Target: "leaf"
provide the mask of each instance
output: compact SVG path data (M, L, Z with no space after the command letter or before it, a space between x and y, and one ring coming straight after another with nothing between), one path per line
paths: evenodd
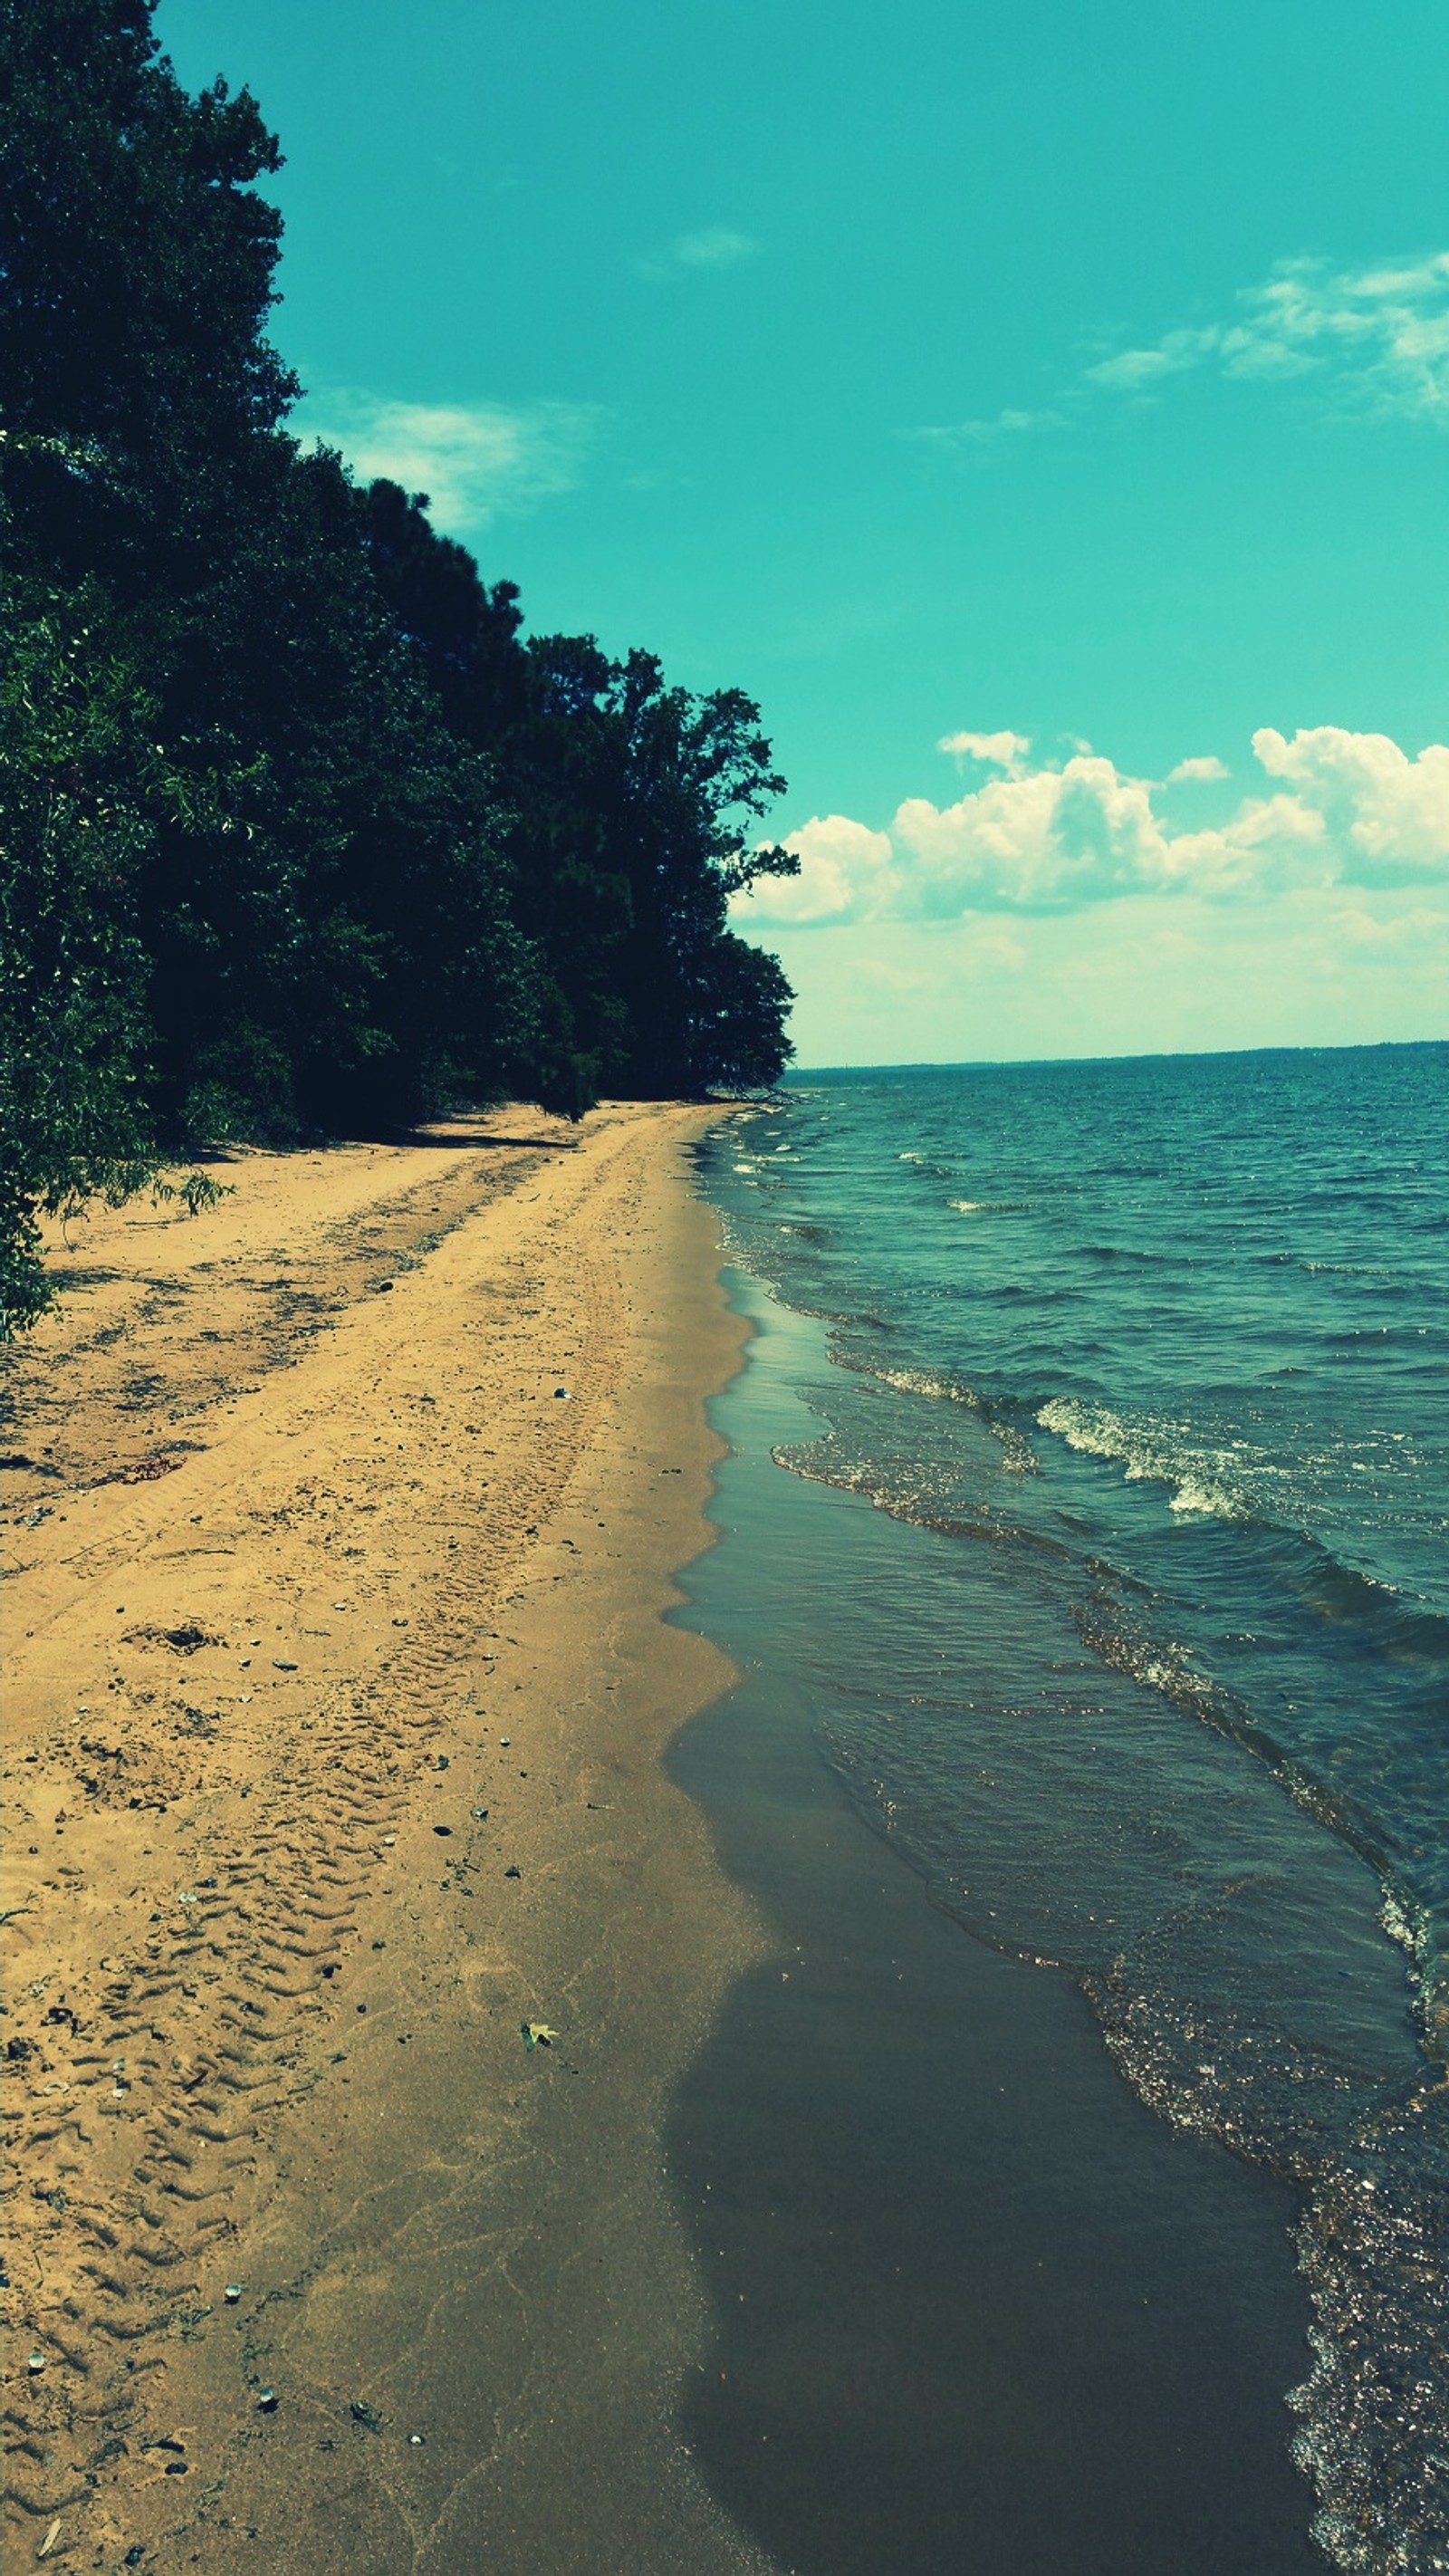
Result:
M548 2047L559 2035L556 2030L543 2023L529 2021L521 2024L521 2034L526 2048L531 2051L540 2046Z

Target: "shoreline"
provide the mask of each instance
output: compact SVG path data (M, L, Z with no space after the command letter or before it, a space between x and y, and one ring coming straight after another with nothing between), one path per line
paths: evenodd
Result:
M683 2377L708 2347L710 2320L659 2146L672 2085L762 1934L658 1756L731 1676L720 1652L664 1618L678 1569L710 1543L703 1510L718 1449L703 1404L736 1367L744 1329L725 1307L714 1215L687 1192L680 1152L722 1109L604 1106L577 1129L516 1110L392 1146L237 1161L234 1198L192 1223L132 1208L91 1221L65 1303L15 1361L7 1472L12 1946L7 2081L15 2312L9 2355L11 2545L78 2564L297 2570L353 2576L687 2564L704 2576L763 2565L703 2485L671 2419Z
M1219 2142L1172 2127L1128 2085L1071 1970L977 1938L825 1750L838 1699L930 1688L920 1671L870 1660L902 1642L884 1607L915 1601L923 1551L949 1558L952 1542L896 1521L868 1495L781 1471L777 1459L819 1430L808 1395L822 1368L818 1322L781 1304L745 1266L724 1273L753 1338L710 1414L727 1439L712 1510L721 1538L683 1574L687 1605L669 1616L724 1645L738 1678L680 1731L666 1765L711 1819L717 1850L768 1926L769 1952L739 1975L675 2093L668 2141L717 2322L712 2351L692 2376L683 2422L718 2495L781 2566L805 2576L871 2576L884 2565L949 2576L965 2550L1014 2575L1213 2576L1247 2567L1306 2576L1326 2564L1310 2534L1314 2493L1290 2457L1291 2393L1310 2364L1308 2290L1295 2264L1296 2194ZM877 1605L832 1652L821 1632L831 1602Z

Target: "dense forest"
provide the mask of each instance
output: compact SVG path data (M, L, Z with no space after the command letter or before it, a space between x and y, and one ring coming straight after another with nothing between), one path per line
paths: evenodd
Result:
M45 1305L37 1219L99 1192L117 1198L231 1138L273 1142L366 1132L484 1099L519 1095L574 1116L603 1094L671 1097L770 1084L787 1061L789 989L776 961L728 930L729 895L796 862L746 839L782 790L755 704L736 688L700 695L672 685L646 650L613 661L590 636L526 636L518 594L431 527L426 496L354 480L337 454L307 450L285 425L301 389L266 337L282 226L262 187L281 155L248 91L185 92L153 35L152 0L0 0L0 1022L0 1329L11 1332Z

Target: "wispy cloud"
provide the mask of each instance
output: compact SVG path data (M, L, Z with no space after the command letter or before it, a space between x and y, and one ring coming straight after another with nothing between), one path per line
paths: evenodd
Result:
M948 734L939 748L1000 772L945 807L921 796L905 799L884 831L839 814L814 818L784 840L802 859L797 878L762 881L753 897L741 900L741 917L803 927L858 921L949 921L975 914L1067 913L1127 896L1195 895L1215 902L1334 887L1382 890L1449 882L1449 746L1433 743L1413 758L1386 736L1322 725L1287 737L1267 726L1252 738L1266 790L1244 796L1224 821L1203 829L1176 829L1154 803L1163 786L1219 780L1228 774L1213 756L1189 758L1160 782L1120 771L1104 756L1081 749L1059 763L1029 764L1027 739L1012 732Z
M914 438L949 453L980 455L1023 434L1061 426L1063 417L1058 411L1006 408L991 416L967 419L957 423L919 427L908 434Z
M1234 379L1282 379L1319 375L1356 406L1382 416L1430 419L1449 426L1449 250L1356 268L1332 268L1327 262L1303 257L1279 263L1264 282L1240 292L1233 315L1221 321L1171 329L1155 341L1108 355L1087 370L1087 382L1110 390L1143 393L1170 377L1207 366Z
M654 280L665 280L695 273L718 273L738 266L758 256L760 245L753 237L722 225L681 233L664 250L645 257L638 264L642 275Z
M1449 253L1448 249L1346 268L1308 257L1283 260L1259 284L1241 290L1223 319L1173 326L1151 341L1109 351L1063 388L1049 407L1006 407L993 414L912 428L904 434L948 457L983 459L1002 453L1023 436L1058 429L1090 416L1091 401L1104 395L1152 397L1176 378L1207 371L1239 382L1312 382L1323 405L1371 418L1425 421L1449 429Z
M575 486L585 452L601 416L591 407L547 402L520 408L483 403L425 404L389 399L354 390L335 390L312 396L294 418L300 433L339 450L360 478L389 477L409 491L427 492L438 524L457 531L480 531L498 517Z

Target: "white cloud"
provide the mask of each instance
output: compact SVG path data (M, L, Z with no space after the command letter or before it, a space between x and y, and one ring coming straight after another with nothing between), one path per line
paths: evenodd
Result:
M1053 409L1027 410L1008 407L989 417L970 418L954 424L922 426L907 434L945 451L961 453L981 452L1023 433L1062 426L1062 415Z
M1214 325L1200 330L1180 328L1170 332L1155 346L1126 350L1086 370L1090 381L1133 392L1166 376L1192 368L1219 347L1222 335Z
M1013 776L1019 775L1031 746L1029 738L1007 730L991 733L961 731L942 737L937 746L940 751L959 759L970 758L979 763L1000 768Z
M1164 784L1169 785L1222 781L1230 775L1228 767L1215 755L1189 757L1181 760L1169 771Z
M665 250L638 262L642 274L656 281L691 273L718 272L733 268L757 255L760 247L755 238L721 225L682 233Z
M924 796L905 799L884 832L838 814L814 819L784 839L803 861L799 879L762 880L749 903L752 918L801 927L868 921L953 921L980 914L1062 914L1133 896L1195 896L1215 903L1342 887L1403 888L1449 877L1449 745L1431 745L1413 759L1388 737L1319 726L1286 737L1265 727L1252 740L1268 791L1243 797L1225 821L1204 829L1177 831L1156 811L1156 782L1122 772L1107 757L1082 749L1058 765L1026 766L1027 739L1014 733L948 735L941 748L964 752L1002 772L943 808ZM1209 755L1180 763L1168 782L1223 777L1223 765Z
M1402 885L1449 874L1449 745L1429 745L1414 761L1388 736L1325 726L1298 732L1290 743L1272 727L1260 730L1253 738L1254 753L1269 775L1289 781L1320 810L1346 853L1341 875L1352 884Z
M584 449L597 424L598 413L586 407L546 402L519 410L483 403L434 405L391 400L356 391L335 391L310 398L295 417L299 432L340 450L348 464L363 481L382 476L430 496L433 516L441 526L457 530L481 530L499 515L574 486Z
M1436 912L1423 907L1416 907L1384 918L1361 908L1346 908L1331 914L1329 926L1345 946L1372 962L1395 963L1408 956L1421 966L1439 954L1449 965L1449 912Z
M1128 393L1149 389L1168 376L1210 364L1234 379L1329 375L1358 406L1376 414L1429 419L1449 426L1449 250L1360 268L1336 269L1323 260L1301 258L1280 262L1265 281L1238 294L1236 316L1200 326L1173 329L1153 344L1116 353L1086 370L1089 382Z
M876 879L889 867L893 850L889 836L838 814L815 818L785 838L784 846L801 857L800 873L793 878L761 879L753 893L738 899L743 919L749 914L799 926L823 926L855 917L868 905Z

